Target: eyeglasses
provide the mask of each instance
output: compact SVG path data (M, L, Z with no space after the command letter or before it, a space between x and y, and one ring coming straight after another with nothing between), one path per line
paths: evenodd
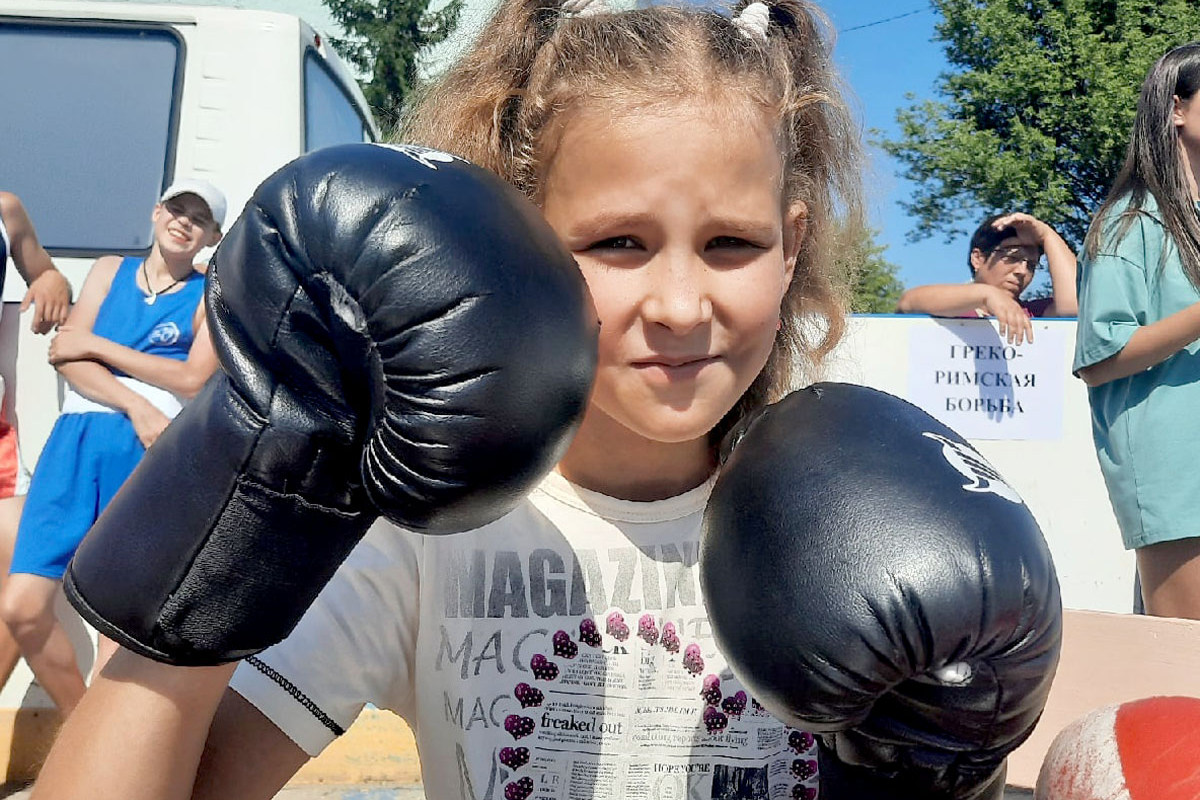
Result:
M990 254L996 256L1000 262L1007 266L1015 267L1024 263L1030 271L1035 271L1041 259L1041 253L1035 248L1017 246L995 247Z
M182 203L172 200L168 200L163 203L163 208L174 217L179 218L187 218L189 222L199 227L210 229L215 226L215 220L211 215L202 211L189 211L187 207Z

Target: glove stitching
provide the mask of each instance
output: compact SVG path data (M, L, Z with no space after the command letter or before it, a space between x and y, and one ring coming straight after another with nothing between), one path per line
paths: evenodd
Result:
M332 514L349 520L353 520L361 516L361 510L352 508L346 509L315 503L301 495L277 490L247 475L240 475L238 481L239 485L257 490L273 499L285 499L291 502L301 505L304 509Z
M303 707L307 710L323 725L337 736L343 735L346 731L302 691L280 673L254 656L249 656L245 661L289 694Z

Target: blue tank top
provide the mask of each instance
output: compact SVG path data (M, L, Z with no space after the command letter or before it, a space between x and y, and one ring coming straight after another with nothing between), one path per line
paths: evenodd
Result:
M97 315L93 328L93 333L133 349L150 354L185 361L194 338L193 321L195 312L203 297L204 276L195 272L183 281L178 291L158 295L153 304L146 304L148 295L137 286L136 278L144 259L127 257L121 263Z

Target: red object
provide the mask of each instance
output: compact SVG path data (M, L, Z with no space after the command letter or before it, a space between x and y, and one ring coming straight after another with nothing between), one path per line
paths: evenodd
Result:
M1200 796L1200 697L1154 697L1098 709L1071 723L1056 738L1048 751L1039 776L1035 797L1039 800L1197 800Z
M18 453L17 431L0 416L0 498L14 497L20 468Z

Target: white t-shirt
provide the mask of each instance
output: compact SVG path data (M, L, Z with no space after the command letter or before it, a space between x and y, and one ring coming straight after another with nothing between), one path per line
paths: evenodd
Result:
M381 523L372 528L288 639L238 668L231 685L312 756L350 725L366 703L395 711L408 721L416 736L426 796L433 800L585 800L595 798L734 798L751 800L816 796L816 754L811 735L782 726L748 697L715 648L700 592L697 567L701 516L712 482L674 498L648 503L622 501L582 489L553 473L515 510L495 523L457 535L424 537Z

